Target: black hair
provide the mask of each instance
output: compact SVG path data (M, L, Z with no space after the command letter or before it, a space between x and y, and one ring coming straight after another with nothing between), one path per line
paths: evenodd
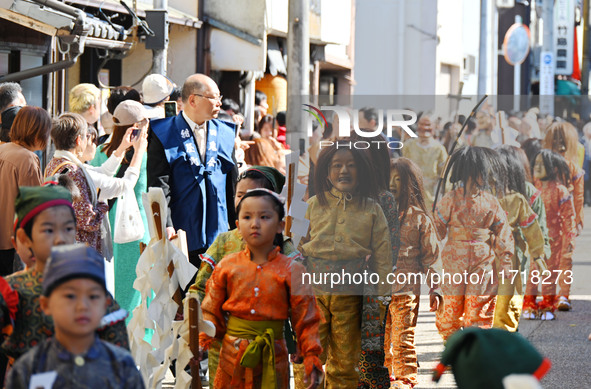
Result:
M503 145L497 149L500 156L504 161L507 169L506 180L506 189L520 193L527 199L528 198L526 190L526 172L522 162L518 156L516 151L513 146Z
M474 119L469 119L467 123L467 126L468 132L471 132L475 130L477 126L477 125Z
M142 99L140 93L136 89L126 86L121 86L115 88L111 90L109 98L107 100L107 108L108 112L112 115L118 105L122 102L126 100L131 100L136 101L141 103Z
M371 120L375 120L377 124L378 120L378 113L374 108L368 107L364 107L359 110L360 113L363 113L363 116L367 122L370 122Z
M256 106L260 105L262 101L266 101L267 100L267 96L265 93L258 90L255 90L255 104Z
M281 126L285 126L286 124L286 111L281 111L276 114L276 120L278 125Z
M463 185L464 189L464 194L466 194L467 183L470 179L474 186L482 190L490 190L490 183L493 178L491 176L493 167L488 156L482 151L483 147L475 147L465 146L455 151L450 158L449 165L451 169L450 181L456 188Z
M558 153L548 149L541 149L533 160L532 165L532 175L533 173L533 169L538 155L541 155L546 172L546 176L541 181L559 181L563 185L568 187L571 179L569 167L565 158Z
M490 148L482 148L482 152L489 161L491 173L489 176L489 185L491 189L498 198L501 198L505 196L507 190L508 184L507 180L508 168L505 161L498 152Z
M284 205L278 198L264 190L256 189L249 191L243 196L238 205L236 209L236 215L238 219L244 200L250 197L265 197L272 200L274 210L277 212L279 221L283 220L285 216L285 210ZM273 246L280 246L280 252L283 253L283 245L284 239L282 233L277 233L273 241Z
M257 170L251 169L242 172L238 177L237 182L239 182L245 179L250 179L255 180L259 183L260 187L271 190L271 191L275 191L272 182L261 172Z
M232 110L235 114L240 113L240 108L239 104L232 99L230 98L224 98L222 101L221 109L225 111L230 110Z
M375 180L378 188L378 192L384 190L389 191L391 172L391 164L389 152L386 144L388 141L382 133L375 136L367 137L363 137L354 132L351 135L350 139L355 142L360 142L367 143L369 147L362 149L367 155L367 157L371 164L370 173L375 175ZM360 129L365 132L369 132L373 130L369 129L364 129Z
M173 90L171 94L170 93L169 101L176 101L180 99L182 95L182 92L180 87L176 86Z
M540 139L536 138L529 138L521 143L521 147L524 151L529 161L531 167L535 162L535 158L536 156L542 148L542 143Z

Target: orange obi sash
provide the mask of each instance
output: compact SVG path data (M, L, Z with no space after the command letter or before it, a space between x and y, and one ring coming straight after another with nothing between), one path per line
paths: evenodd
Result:
M490 238L491 232L489 229L478 228L462 227L455 227L451 226L453 227L449 227L448 238L449 240L460 241L469 241L488 242Z

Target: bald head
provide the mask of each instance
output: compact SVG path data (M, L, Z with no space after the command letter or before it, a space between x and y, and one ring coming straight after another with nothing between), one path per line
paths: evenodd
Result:
M207 76L203 74L193 74L186 79L183 85L182 89L181 96L183 103L186 103L191 95L195 93L201 93L205 92L209 88L213 88L217 89L217 85L214 80Z
M221 107L220 92L218 87L214 80L203 74L195 74L188 77L185 81L182 88L181 96L183 103L183 110L188 117L197 124L201 124L206 121L217 117Z

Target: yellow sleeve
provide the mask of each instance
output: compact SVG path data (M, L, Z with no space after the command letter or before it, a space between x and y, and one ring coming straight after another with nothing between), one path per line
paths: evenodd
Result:
M525 199L520 202L519 221L519 227L523 233L523 234L528 245L528 250L532 259L544 256L544 238L541 229L537 220L537 216L527 203Z

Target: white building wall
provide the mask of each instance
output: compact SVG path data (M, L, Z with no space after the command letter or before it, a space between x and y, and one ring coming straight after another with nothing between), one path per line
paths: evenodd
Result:
M179 25L171 24L169 37L167 76L178 85L182 85L187 76L196 72L197 56L196 48L197 46L197 29ZM135 87L136 89L141 90L141 78L150 68L152 64L152 50L146 50L144 43L139 43L132 54L122 60L122 85L130 85Z
M464 0L462 6L462 33L463 53L465 57L474 56L475 60L474 73L464 72L463 75L463 79L464 83L463 92L464 95L477 95L478 73L478 58L480 27L480 2L476 1Z
M438 25L437 33L439 40L437 47L436 78L436 95L447 95L451 93L457 93L459 89L459 83L463 74L463 24L460 22L463 18L462 0L439 0L438 5L437 23Z
M436 87L437 0L356 0L355 49L355 84L354 95L413 95L434 95Z

